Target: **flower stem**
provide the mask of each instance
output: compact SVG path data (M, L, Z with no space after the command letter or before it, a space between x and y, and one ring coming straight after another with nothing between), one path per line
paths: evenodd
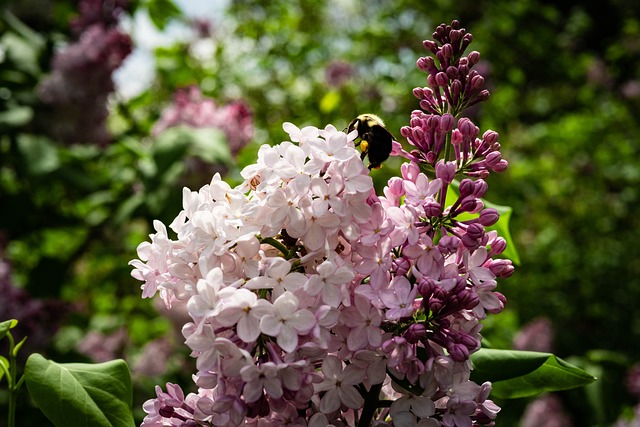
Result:
M371 426L372 419L378 407L379 397L380 392L382 388L383 383L372 385L369 391L365 396L365 403L360 419L358 423L358 427L367 427Z
M273 238L269 237L261 239L261 243L267 244L279 250L282 254L282 255L288 259L290 259L289 253L289 249L283 244L277 240Z

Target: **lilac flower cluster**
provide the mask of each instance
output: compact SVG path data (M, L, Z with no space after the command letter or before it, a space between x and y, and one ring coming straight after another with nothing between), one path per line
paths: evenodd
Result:
M181 330L198 364L194 380L200 390L185 397L179 385L168 383L166 392L156 386L157 397L146 402L144 426L353 426L444 427L491 425L499 409L489 398L491 383L478 384L470 380L470 355L480 348L481 318L502 311L506 299L495 290L497 277L508 277L514 270L509 260L495 258L505 250L505 240L486 228L499 220L495 209L485 208L482 199L488 189L485 180L462 179L456 200L448 206L446 194L458 174L474 175L466 164L443 158L433 164L437 175L430 179L418 166L424 157L396 150L414 160L401 166L401 176L392 178L379 196L354 144L358 132L347 134L330 125L322 129L283 124L290 141L260 148L257 162L242 171L244 182L233 189L217 175L197 192L183 189L183 209L169 226L176 236L173 240L164 224L156 220L150 242L140 243L132 275L142 282L142 297L160 296L167 307L186 306L191 319ZM488 166L475 166L479 170L495 170Z
M117 28L117 21L124 6L123 1L107 2L92 0L86 0L79 3L80 15L70 24L78 34L78 39L55 54L53 59L51 75L42 81L38 89L38 94L43 102L54 108L47 114L48 122L42 125L52 137L67 144L79 143L105 145L111 140L110 135L106 127L106 120L108 115L107 102L108 97L114 90L112 74L122 63L132 50L131 38Z
M185 125L198 128L204 128L208 127L222 130L226 137L231 153L235 154L250 141L253 135L253 115L246 104L240 100L223 106L218 106L212 98L204 97L197 86L191 86L186 88L178 90L174 96L174 103L162 112L161 117L154 127L152 134L156 135L168 128L180 125Z

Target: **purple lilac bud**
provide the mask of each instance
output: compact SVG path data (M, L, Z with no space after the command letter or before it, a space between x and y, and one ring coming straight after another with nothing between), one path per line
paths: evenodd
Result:
M425 325L421 323L415 323L410 325L408 329L405 332L403 336L409 343L414 344L418 343L422 340L426 339L427 329Z
M436 165L436 178L441 178L444 184L450 184L455 179L456 171L456 166L455 162L449 162L445 163L444 160L440 160Z
M493 208L487 208L481 211L477 221L484 226L487 227L491 226L498 222L500 216L497 210Z
M437 217L441 216L442 212L442 208L440 203L434 200L430 200L423 204L423 208L426 216L429 218Z
M448 349L450 355L453 360L457 362L465 362L469 357L469 349L465 345L461 344L452 344Z
M501 237L497 237L491 244L491 248L490 255L498 255L503 253L507 246L506 240Z
M406 274L410 269L411 265L410 261L403 257L399 257L401 258L395 258L393 261L393 269L394 273L398 276L402 276Z
M469 179L463 179L460 184L459 189L460 197L463 198L471 195L474 194L475 190L475 185L473 180Z
M448 254L456 252L458 247L460 243L460 239L454 236L448 235L443 235L438 244L438 250L444 255L448 255Z

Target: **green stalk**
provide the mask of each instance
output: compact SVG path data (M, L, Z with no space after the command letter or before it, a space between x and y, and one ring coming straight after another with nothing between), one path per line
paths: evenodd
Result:
M289 250L286 246L274 238L269 237L267 238L263 238L261 239L261 243L263 243L268 244L277 249L281 252L283 256L288 259L292 258L288 255L290 255Z
M13 338L10 332L8 331L7 336L9 340L9 367L6 373L7 378L9 395L8 402L9 409L8 414L8 427L15 427L15 419L17 390L16 385L17 365L16 356L14 351L15 343Z

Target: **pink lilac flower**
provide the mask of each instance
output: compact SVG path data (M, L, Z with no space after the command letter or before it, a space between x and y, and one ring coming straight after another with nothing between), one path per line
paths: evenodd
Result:
M163 111L159 120L153 128L153 134L157 135L169 128L181 125L190 126L196 128L212 128L219 129L224 132L231 153L235 154L250 141L253 136L253 116L247 105L239 100L220 107L212 98L204 97L197 86L189 86L189 87L178 90L174 96L173 104Z
M463 109L486 98L478 72L470 69L478 61L478 53L462 54L471 40L456 22L438 27L433 41L424 44L438 59L419 59L419 67L428 73L427 87L413 90L425 112L413 112L410 125L401 132L415 148L410 154L398 148L392 152L412 160L401 167L402 176L391 178L379 196L354 144L356 131L348 135L330 124L322 129L283 124L289 140L259 149L257 162L240 171L244 181L233 189L217 175L198 191L183 190L183 209L169 226L177 237L171 240L165 227L157 222L150 243L141 243L132 275L143 282L143 296L159 294L168 307L186 307L190 318L182 330L198 369L193 381L201 388L178 408L166 404L164 394L145 406L149 416L145 425L176 424L271 426L356 426L356 420L365 425L425 427L491 425L500 409L489 399L490 383L479 385L470 380L470 356L480 348L480 319L503 310L505 297L495 290L499 279L513 274L513 265L499 256L506 250L506 240L486 228L500 219L497 210L485 207L482 200L489 187L482 177L505 168L495 132L482 133L470 120L457 119ZM190 108L214 109L215 105L206 100ZM379 398L392 402L389 408L379 411ZM457 75L444 72L450 67L458 68ZM455 189L459 197L447 197Z

